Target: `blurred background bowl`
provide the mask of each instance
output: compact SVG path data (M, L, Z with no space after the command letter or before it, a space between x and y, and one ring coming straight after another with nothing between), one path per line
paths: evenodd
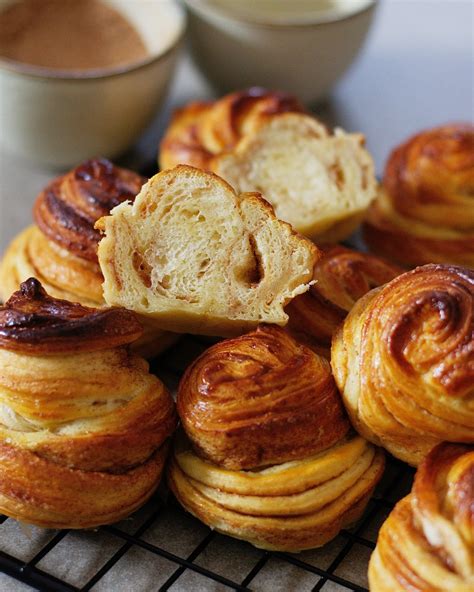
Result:
M183 0L188 8L189 34L192 57L204 76L218 92L223 93L254 85L295 93L304 103L311 104L324 98L351 64L361 48L372 23L377 0L359 0L348 3L347 10L314 12L299 19L288 9L294 0L288 1L278 16L255 14L256 3L246 12L237 8L238 2L222 1L213 3L208 0Z
M24 64L0 58L0 145L9 152L47 167L60 168L70 167L87 158L97 155L113 158L121 154L137 139L153 118L166 94L176 61L185 28L185 11L172 0L148 0L144 2L125 0L110 0L109 3L119 10L135 27L142 37L150 53L143 61L107 69L80 71L56 70ZM13 0L0 0L1 10Z

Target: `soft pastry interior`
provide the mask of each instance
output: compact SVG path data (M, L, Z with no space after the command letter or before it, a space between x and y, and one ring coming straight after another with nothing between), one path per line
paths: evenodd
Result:
M273 206L278 217L288 222L299 232L319 242L334 242L346 238L360 223L369 204L376 197L376 183L372 158L364 147L363 134L348 134L340 128L331 133L317 120L305 112L294 97L268 91L250 89L228 95L213 103L199 104L194 103L176 113L161 144L160 161L162 168L181 164L191 164L214 172L230 183L238 192L260 191Z
M323 545L360 517L384 468L383 452L351 431L327 361L296 341L279 327L261 326L256 331L235 339L221 342L211 347L186 371L179 388L177 400L178 411L186 436L177 441L169 469L168 481L179 502L189 511L212 528L266 549L296 551Z
M474 126L470 124L452 124L420 132L396 148L391 154L386 166L382 186L376 199L369 210L364 229L365 240L373 252L387 257L406 266L413 266L431 263L450 263L474 268L474 210L473 205L474 183Z
M417 472L412 492L398 503L380 530L376 548L369 563L369 580L371 592L407 592L442 591L471 592L474 588L474 519L473 515L474 495L474 446L444 443L434 448L420 466Z
M35 225L30 226L17 235L8 247L0 265L0 299L6 301L13 292L19 288L20 283L30 277L36 277L51 296L93 307L105 307L102 288L103 278L97 259L97 246L101 235L94 227L96 220L102 216L108 214L113 207L127 200L133 200L146 179L130 171L116 166L104 159L91 159L52 181L38 196L34 208ZM176 340L177 336L163 331L151 323L146 323L142 337L133 345L138 354L148 357L155 356Z
M335 378L354 426L360 434L376 444L383 446L395 456L413 465L418 465L432 447L442 441L474 443L474 271L458 267L442 265L427 265L401 275L382 287L374 289L357 302L333 338L331 362Z
M100 220L97 225L106 234L99 244L98 257L104 277L104 295L108 305L119 305L154 319L166 330L224 336L241 333L263 321L285 325L287 316L283 309L289 300L308 289L314 263L319 253L314 245L298 234L287 224L277 219L270 205L259 194L238 194L225 182L216 176L188 166L180 166L164 171L150 179L132 204L124 203L112 210L111 215Z
M348 237L362 220L367 208L376 195L376 186L373 161L364 147L364 138L362 134L349 134L338 128L331 135L324 126L309 115L288 113L261 120L252 132L246 135L233 150L216 156L211 163L212 170L225 179L239 191L260 190L273 206L278 217L290 223L296 230L318 242L334 242Z
M119 309L92 309L48 296L36 279L29 278L0 310L0 512L22 521L50 528L88 528L120 520L137 509L152 495L159 483L167 453L169 437L176 427L176 415L173 400L159 379L150 374L145 360L129 352L127 345L140 336L142 328L134 313Z
M374 288L384 284L404 271L397 266L375 256L350 249L341 245L321 246L322 256L315 264L313 275L314 282L308 291L292 300L286 308L289 318L287 329L296 339L328 358L330 357L331 340L334 333L358 299Z

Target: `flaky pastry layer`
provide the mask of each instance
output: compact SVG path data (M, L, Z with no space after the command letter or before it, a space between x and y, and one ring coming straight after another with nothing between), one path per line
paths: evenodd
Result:
M78 257L49 240L36 226L29 226L15 237L8 247L0 264L0 298L5 301L17 290L22 282L31 277L36 277L51 296L75 302L79 302L85 306L98 307L103 306L102 286L103 278L97 262L88 261Z
M190 450L177 448L169 468L168 481L173 492L184 507L205 523L218 531L247 541L260 548L284 551L296 551L321 546L336 536L340 529L356 521L362 513L383 471L384 459L382 452L360 437L351 437L314 456L253 471L234 471L224 469L201 459Z
M102 286L103 278L97 259L97 247L101 234L93 227L97 219L109 213L112 208L126 200L133 200L146 180L132 171L114 166L108 159L89 159L52 182L37 196L34 208L35 226L30 226L14 238L0 263L0 300L6 301L22 282L31 277L37 277L51 296L93 307L105 307ZM177 340L177 336L162 330L153 323L145 322L145 329L142 336L132 348L139 354L149 358L156 356Z
M167 455L168 443L164 443L151 457L139 465L123 473L84 471L46 461L41 457L26 450L11 446L0 440L0 512L20 521L47 528L70 528L74 529L91 528L119 521L134 512L150 498L159 484Z
M249 132L260 118L287 112L304 112L303 105L293 96L285 93L268 91L257 87L229 94L217 101L195 102L175 111L169 127L160 145L159 162L161 169L168 169L183 163L207 170L211 169L210 162L215 155L234 147L244 135Z

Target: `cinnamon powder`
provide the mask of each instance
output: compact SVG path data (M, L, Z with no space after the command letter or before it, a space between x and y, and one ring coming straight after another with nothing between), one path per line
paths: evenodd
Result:
M9 6L0 12L0 56L23 63L58 69L84 70L107 68L139 61L147 56L148 52L140 35L128 20L112 7L98 0L24 0Z

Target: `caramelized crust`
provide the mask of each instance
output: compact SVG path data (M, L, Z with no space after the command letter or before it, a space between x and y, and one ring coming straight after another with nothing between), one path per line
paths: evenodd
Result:
M112 308L99 310L84 307L80 304L49 297L37 279L31 278L21 284L19 291L14 293L3 307L0 307L0 347L24 353L44 354L65 353L105 349L134 342L142 333L142 327L135 314L123 309Z
M313 278L315 282L306 293L296 297L286 308L289 318L287 328L291 335L325 357L329 357L332 335L354 305L356 301L372 289L386 283L401 273L402 269L378 257L349 249L340 245L320 247L324 255L315 263Z
M255 331L236 339L223 341L211 347L198 358L186 372L180 384L177 400L178 411L183 425L198 454L217 465L235 470L249 469L306 457L329 447L342 438L348 431L349 425L327 361L295 341L281 329L273 326L261 326Z
M367 242L373 251L403 264L413 266L432 262L455 263L474 268L474 209L472 205L474 190L474 126L467 124L452 124L421 132L394 150L388 160L384 176L383 187L370 210L364 231Z
M103 158L87 161L50 184L37 198L34 209L37 226L29 226L15 238L8 248L0 266L0 297L5 301L19 287L20 283L30 277L37 277L52 296L80 302L87 306L103 306L102 284L103 278L97 259L97 247L101 234L93 227L98 218L109 213L110 209L127 199L133 200L145 180L131 171L116 167Z
M45 236L74 255L93 262L97 262L97 246L100 239L100 233L94 229L95 222L101 217L108 214L112 208L127 200L133 200L146 180L131 171L117 167L105 159L91 159L55 180L40 193L35 203L34 212L35 221Z
M443 443L434 448L419 467L411 494L398 503L382 527L377 544L369 565L369 575L370 589L374 592L439 592L446 590L468 592L474 588L474 448L470 446Z
M428 265L401 275L383 287L374 289L358 301L334 336L331 361L335 377L353 424L360 433L373 442L382 445L397 457L414 465L418 464L433 446L443 440L470 443L474 442L474 273L470 270L452 266Z
M269 91L256 87L230 94L215 102L194 102L176 111L161 144L159 157L161 169L171 168L179 164L188 164L199 168L211 170L210 163L214 155L233 148L258 119L273 114L289 112L304 112L304 108L294 96L279 92Z
M110 309L98 311L48 297L36 279L29 279L0 311L0 512L24 521L52 528L87 528L123 518L146 501L157 487L165 461L168 438L177 426L173 400L162 383L148 371L148 364L123 347L141 333L141 327L132 312Z

